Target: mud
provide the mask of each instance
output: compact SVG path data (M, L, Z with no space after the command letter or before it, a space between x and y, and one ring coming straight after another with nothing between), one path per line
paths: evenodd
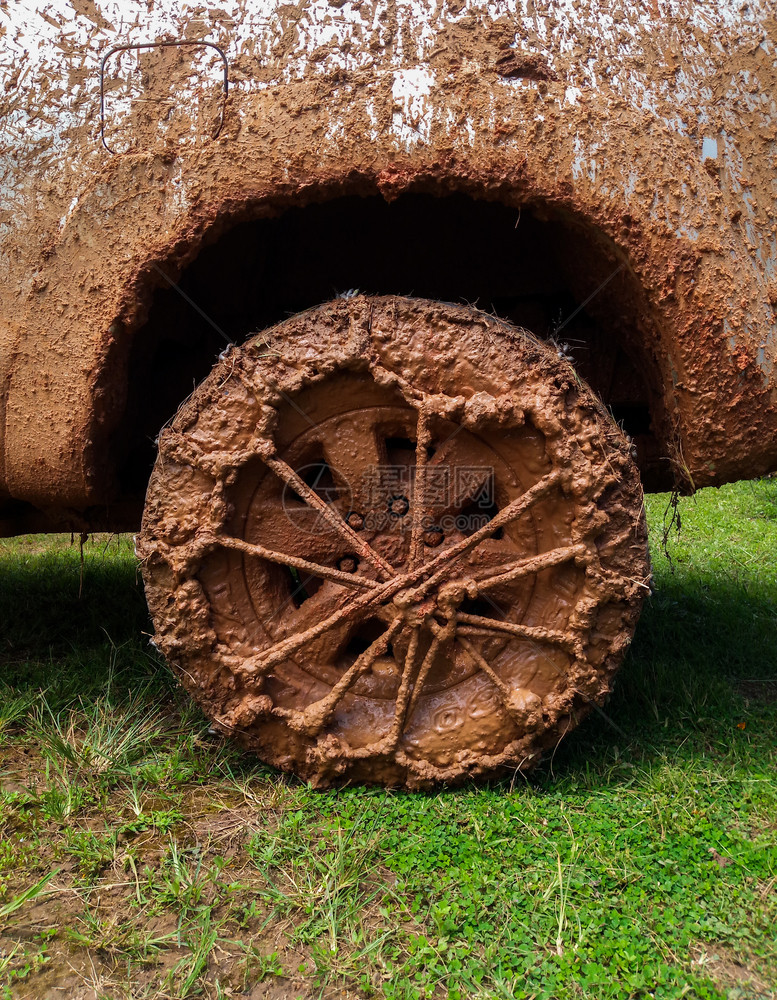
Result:
M775 167L777 163L776 24L771 3L685 0L627 3L468 2L421 4L362 2L232 3L216 8L94 1L75 6L16 4L3 8L0 242L0 527L4 532L58 526L130 526L138 516L139 493L127 494L116 462L129 429L130 357L157 293L240 220L265 218L346 195L397 199L412 191L500 202L520 213L568 219L602 252L599 284L609 278L610 305L597 318L595 298L585 310L638 350L635 365L651 372L650 422L657 458L686 489L762 473L777 467ZM213 141L223 98L217 58L198 46L149 50L106 62L107 130L120 155L112 155L100 145L99 59L114 44L205 38L224 48L231 82L222 130ZM587 271L574 296L581 305L598 286ZM377 275L369 291L409 292L410 288L386 288ZM165 369L173 378L179 360L168 356Z
M157 642L187 688L215 722L269 762L319 784L350 780L419 787L530 768L606 696L635 624L649 576L641 487L628 443L567 362L524 332L473 309L406 298L357 296L311 310L228 352L161 436L138 546Z

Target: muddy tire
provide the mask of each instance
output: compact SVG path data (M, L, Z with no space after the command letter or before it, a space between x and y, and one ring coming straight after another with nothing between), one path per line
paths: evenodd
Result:
M607 695L635 627L649 574L641 485L625 437L569 364L526 332L469 308L414 299L355 297L317 306L228 351L161 435L138 545L158 644L184 685L215 724L268 762L322 786L342 779L419 787L531 768Z

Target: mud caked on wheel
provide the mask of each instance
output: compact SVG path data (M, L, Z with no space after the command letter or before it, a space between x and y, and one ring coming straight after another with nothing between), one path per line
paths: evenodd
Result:
M355 297L316 307L227 352L161 435L138 547L157 642L183 683L214 723L271 763L321 785L347 779L415 787L531 767L605 697L632 635L649 574L641 485L627 442L601 404L565 360L525 332L470 308L414 299Z

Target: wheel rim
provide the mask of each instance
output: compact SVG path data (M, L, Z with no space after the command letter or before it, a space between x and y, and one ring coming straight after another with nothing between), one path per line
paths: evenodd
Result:
M272 761L322 783L340 777L419 784L490 772L509 765L527 768L605 694L633 629L647 568L640 488L625 444L585 388L570 383L570 368L525 336L510 342L502 325L469 310L409 300L360 300L317 309L278 328L277 339L304 356L310 340L339 329L371 331L378 317L392 334L373 338L368 365L347 351L322 373L291 363L296 379L272 371L251 345L224 360L162 439L141 538L149 600L162 647L213 719ZM463 318L481 336L498 337L517 370L500 393L484 389L495 373L446 380L420 373L401 358L406 328L418 339L419 321L456 331ZM183 639L187 617L200 624ZM544 368L540 381L524 373Z

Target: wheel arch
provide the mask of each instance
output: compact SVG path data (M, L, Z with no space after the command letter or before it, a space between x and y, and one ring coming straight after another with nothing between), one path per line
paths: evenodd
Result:
M585 355L591 345L575 342L581 318L630 354L629 375L642 378L642 397L634 400L634 416L646 440L649 421L654 453L644 456L654 483L670 483L675 475L670 462L676 422L667 412L666 388L670 366L662 350L666 337L659 310L653 309L628 246L616 241L594 217L584 214L568 191L549 199L522 185L468 180L428 172L411 176L393 170L383 174L342 178L340 183L306 187L283 196L258 194L222 204L202 226L189 228L165 256L150 256L138 270L113 329L95 384L95 394L107 397L106 386L117 385L127 388L123 409L95 420L93 441L121 485L140 472L113 460L118 453L131 464L127 451L139 443L133 405L146 397L141 360L169 308L190 319L199 336L200 366L193 379L203 378L224 346L286 316L357 287L371 294L428 294L449 301L469 301L557 342L558 350L568 352L609 405L612 401L592 377L594 364ZM564 278L538 296L560 311L543 330L526 316L543 311L505 300L523 298L524 288L514 288L513 295L473 280L466 289L439 280L438 269L449 256L441 241L414 278L400 274L382 275L377 261L374 282L348 278L347 266L318 281L304 275L288 301L280 294L252 325L213 308L211 291L201 281L208 262L225 252L227 269L251 234L272 228L286 248L296 232L303 240L316 229L340 222L349 233L360 216L381 229L381 236L395 245L411 220L422 230L439 223L447 213L463 212L465 224L481 225L473 240L511 229L528 225L534 234L545 231L548 241L565 239L578 248L587 243L592 256L575 275L568 259ZM187 366L188 386L166 400L166 410L142 432L145 442L169 418L194 384ZM167 345L164 380L186 356L186 346L173 353ZM540 270L554 264L552 247L542 247ZM337 257L342 238L334 235L327 256ZM624 420L623 398L613 405L615 417ZM218 288L224 275L214 274L213 287Z

